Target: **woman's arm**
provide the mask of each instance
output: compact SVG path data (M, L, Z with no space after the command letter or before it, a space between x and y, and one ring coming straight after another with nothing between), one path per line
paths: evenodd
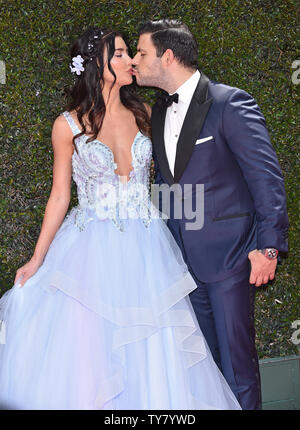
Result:
M42 263L50 245L65 216L69 206L71 189L72 160L73 146L72 140L73 136L71 130L63 116L59 116L54 122L52 130L52 144L54 153L53 176L53 180L51 192L47 203L40 233L33 255L29 262L17 270L14 283L23 275L22 281L17 285L23 286L28 279L35 273Z

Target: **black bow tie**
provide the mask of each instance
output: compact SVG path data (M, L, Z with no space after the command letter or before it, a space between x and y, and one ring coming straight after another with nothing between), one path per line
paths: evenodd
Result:
M164 101L165 106L167 107L171 106L173 102L178 103L179 96L178 93L174 93L173 95L166 95Z

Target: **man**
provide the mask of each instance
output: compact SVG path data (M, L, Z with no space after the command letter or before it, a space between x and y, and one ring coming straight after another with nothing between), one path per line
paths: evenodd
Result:
M163 20L146 23L142 26L136 54L133 61L137 83L143 86L155 86L169 93L164 104L158 102L154 105L151 117L155 168L155 183L169 185L204 184L204 225L200 230L187 229L185 215L180 220L170 214L168 225L181 249L186 262L199 287L189 295L198 320L216 362L222 371L243 409L261 409L261 398L258 360L255 344L254 313L255 288L275 278L278 251L287 252L288 221L283 177L265 125L265 120L255 100L243 90L210 81L197 67L197 45L187 26L177 21Z

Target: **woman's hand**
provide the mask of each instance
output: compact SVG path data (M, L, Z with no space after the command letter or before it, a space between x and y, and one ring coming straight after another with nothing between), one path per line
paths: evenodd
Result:
M19 282L17 286L22 287L29 278L33 276L41 265L42 263L43 262L39 261L33 257L28 262L17 270L15 278L14 283L20 278L22 278Z

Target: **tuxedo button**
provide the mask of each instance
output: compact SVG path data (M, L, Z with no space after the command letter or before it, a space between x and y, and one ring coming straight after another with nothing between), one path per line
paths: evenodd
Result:
M178 136L178 134L175 134L176 139Z

